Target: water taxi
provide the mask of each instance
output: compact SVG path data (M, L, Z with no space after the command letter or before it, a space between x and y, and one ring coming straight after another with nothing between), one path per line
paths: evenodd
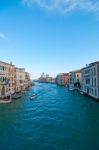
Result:
M30 97L31 101L32 99L36 99L38 95L35 93Z

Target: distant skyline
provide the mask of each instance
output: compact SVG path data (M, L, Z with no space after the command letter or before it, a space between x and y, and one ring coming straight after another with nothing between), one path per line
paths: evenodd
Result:
M67 72L84 67L87 64L99 60L99 2L95 0L52 0L46 1L48 0L0 0L0 61L12 62L17 66L26 68L26 70L30 72L32 76L32 78L36 78L40 76L43 72L52 76L54 76L59 73Z

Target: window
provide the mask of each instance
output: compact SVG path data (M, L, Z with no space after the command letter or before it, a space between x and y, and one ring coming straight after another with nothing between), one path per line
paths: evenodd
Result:
M92 95L93 93L93 87L92 89Z
M91 87L90 89L90 95L91 93Z
M5 68L3 65L3 70L4 72Z
M90 69L86 69L88 70L85 70L85 74L90 74Z
M4 83L5 79L3 76L3 81Z
M97 90L95 88L95 96L97 96Z
M90 79L86 79L86 84L90 84Z
M96 85L96 77L95 79L95 87Z
M91 69L91 75L93 75L93 69Z
M79 74L77 74L77 77L79 77Z
M92 79L92 87L93 85L93 77Z
M94 75L96 75L96 68L94 68Z

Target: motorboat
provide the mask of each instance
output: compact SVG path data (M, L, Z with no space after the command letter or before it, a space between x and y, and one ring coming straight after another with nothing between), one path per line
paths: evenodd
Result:
M81 90L80 93L81 94L83 95L84 94Z
M22 97L22 93L18 93L20 94L14 94L12 97L12 99L18 99Z
M31 101L32 99L36 99L38 95L35 93L30 97Z
M73 91L75 89L73 87L69 87L69 90Z

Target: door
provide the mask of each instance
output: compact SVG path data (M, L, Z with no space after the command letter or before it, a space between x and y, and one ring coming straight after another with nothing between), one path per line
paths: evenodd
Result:
M5 87L3 86L1 91L1 95L4 96L5 96Z

